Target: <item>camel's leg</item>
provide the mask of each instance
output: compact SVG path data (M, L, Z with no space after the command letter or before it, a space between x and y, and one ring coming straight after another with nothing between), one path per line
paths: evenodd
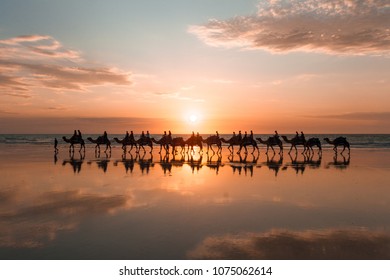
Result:
M290 154L293 147L293 146L292 144L289 151L289 155Z

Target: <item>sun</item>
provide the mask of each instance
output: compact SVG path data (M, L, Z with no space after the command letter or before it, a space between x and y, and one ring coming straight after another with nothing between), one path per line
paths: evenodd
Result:
M198 115L194 114L191 114L189 117L189 121L192 123L196 123L197 122L199 118Z

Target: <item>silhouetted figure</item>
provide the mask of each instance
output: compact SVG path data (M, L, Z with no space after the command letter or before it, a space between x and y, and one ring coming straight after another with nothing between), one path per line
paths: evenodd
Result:
M149 138L150 138L149 130L148 132L147 130L146 137Z
M78 132L77 136L80 141L82 139L82 135L80 130L78 130Z
M56 137L54 140L54 149L55 153L58 153L59 149L58 151L58 141Z
M305 136L302 130L301 133L301 137L302 141L305 141Z
M279 139L279 135L276 129L275 131L274 138L277 139Z
M219 134L217 130L216 132L216 136L219 137Z
M143 130L142 132L140 138L143 139L145 138L145 134Z
M254 135L252 130L251 129L250 139L254 140L252 139L254 139Z

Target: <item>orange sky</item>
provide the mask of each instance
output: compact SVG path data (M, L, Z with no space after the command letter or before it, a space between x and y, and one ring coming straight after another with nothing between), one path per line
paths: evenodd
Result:
M317 1L307 0L303 6L297 1L290 1L288 8L283 1L217 1L210 3L171 0L163 5L155 3L151 11L147 3L128 2L100 3L93 7L73 1L65 3L58 1L26 7L14 2L7 7L11 14L0 6L0 49L0 133L64 133L78 129L91 133L100 133L103 129L114 133L148 130L157 134L169 129L177 133L189 133L193 130L205 133L253 130L257 133L272 133L276 129L288 134L302 129L309 133L390 133L390 67L389 52L390 24L389 5L377 0L369 2L330 0L327 5ZM59 20L47 23L47 13ZM29 17L24 14L26 9L30 11ZM78 13L72 13L77 6Z

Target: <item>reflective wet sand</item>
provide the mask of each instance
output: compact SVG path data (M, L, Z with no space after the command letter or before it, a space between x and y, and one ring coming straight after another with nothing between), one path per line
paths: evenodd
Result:
M283 157L272 153L267 156L262 148L260 155L230 154L225 146L221 154L165 155L160 155L157 148L153 153L129 154L123 155L119 147L113 148L112 153L96 155L92 149L87 149L86 155L76 152L71 156L63 146L55 157L49 146L8 145L0 148L0 167L0 257L4 259L213 259L390 259L390 150L384 149L369 150L359 149L335 157L333 151L325 150L321 156L316 153L311 157L285 153Z

